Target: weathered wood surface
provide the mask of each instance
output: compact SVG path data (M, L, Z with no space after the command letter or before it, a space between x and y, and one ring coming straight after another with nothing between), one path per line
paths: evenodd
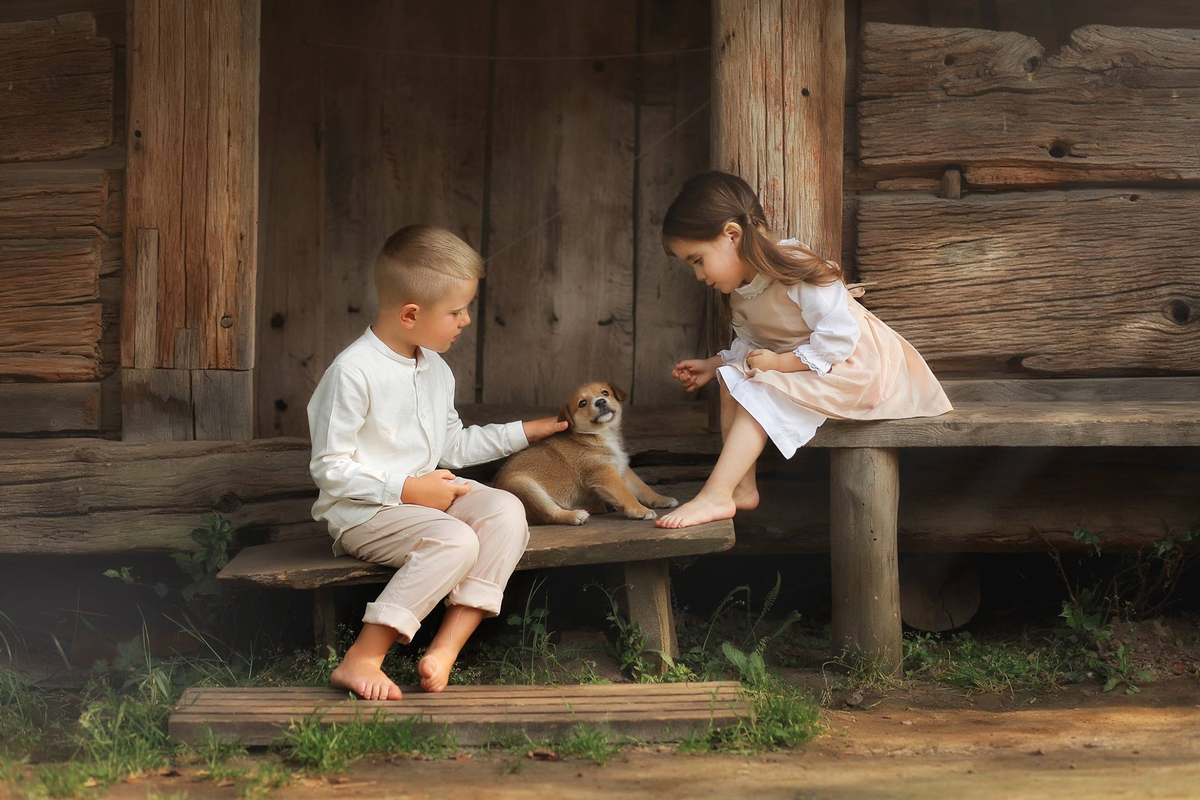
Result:
M101 334L101 307L99 303L86 303L75 305L42 305L30 307L0 308L0 379L32 379L46 381L86 381L98 378L101 372L99 342Z
M99 382L49 384L31 383L16 383L0 384L0 434L25 434L47 432L99 432L100 426L101 391Z
M81 229L96 228L105 223L109 191L109 173L101 169L27 169L0 169L0 239L43 238L77 232Z
M113 137L113 48L109 40L95 36L95 21L91 13L76 13L48 19L0 24L0 76L5 90L0 93L0 161L20 161L65 158L110 145Z
M129 145L127 149L125 248L126 279L122 310L122 365L129 367L248 369L253 367L257 209L258 63L259 3L254 0L129 0ZM150 362L136 356L134 323L147 314L153 336ZM150 260L137 258L150 231L158 237L157 258Z
M602 378L628 388L633 372L633 283L630 263L634 240L632 147L635 139L635 98L614 91L616 67L602 60L573 59L553 62L501 61L495 64L487 286L484 339L483 402L525 402L556 404L579 383ZM497 56L563 56L636 52L635 0L569 5L570 13L553 0L498 6L496 49Z
M1093 189L1064 192L973 194L956 201L925 194L881 193L859 197L857 268L861 281L875 281L862 302L916 347L936 370L991 368L1057 374L1200 371L1200 272L1196 253L1200 251L1200 194L1183 190Z
M436 696L412 687L402 687L403 701L366 701L349 698L346 692L330 688L281 687L277 688L187 689L169 718L169 732L176 740L195 744L205 740L209 728L221 741L238 741L244 745L265 745L281 741L288 723L318 714L323 722L418 720L418 725L430 731L446 728L460 746L481 745L498 735L522 731L536 739L557 737L582 724L652 742L672 741L746 719L751 713L737 682L708 682L684 684L604 684L571 686L451 686Z
M1051 546L1063 551L1083 552L1088 547L1073 537L1079 525L1098 535L1104 552L1135 552L1165 538L1166 534L1190 529L1197 521L1196 497L1200 496L1200 462L1193 448L1141 450L1097 448L1083 452L1067 448L905 450L901 455L902 484L900 493L898 537L900 552L1046 552ZM808 454L806 462L783 469L767 468L759 483L763 500L758 509L737 514L735 554L822 553L829 549L828 462L819 454ZM657 487L668 494L673 486Z
M902 554L899 559L899 591L902 621L908 627L927 632L943 632L963 627L973 618L979 608L982 594L979 573L969 557L956 553Z
M658 656L658 669L663 672L680 656L673 613L668 560L663 559L648 561L627 561L622 566L626 607L630 622L639 628L644 637L646 648ZM708 523L728 525L728 536L732 540L734 533L731 519L720 523ZM730 549L722 546L721 551Z
M636 404L680 402L685 396L669 371L678 360L708 356L704 318L708 290L685 264L666 255L660 242L663 216L685 180L709 167L709 109L704 106L710 95L709 55L705 52L693 52L670 56L651 56L639 61L636 147L640 157L634 169L637 224L635 233L633 378L627 390ZM639 44L641 51L654 52L706 47L710 45L711 16L691 0L643 3Z
M320 75L325 58L316 40L322 39L322 0L264 0L262 9L260 126L262 139L259 202L259 297L255 386L256 436L308 436L306 406L326 365L326 269L346 269L345 265L325 264L323 215L324 137L322 106L325 87ZM353 83L336 89L338 93L355 89ZM354 265L365 271L366 262ZM342 58L335 50L329 57Z
M648 561L726 551L734 545L733 521L726 520L682 529L664 529L655 527L652 521L626 519L616 514L595 515L582 526L531 526L529 544L517 569L536 569L578 565ZM330 537L258 545L242 550L219 574L220 579L236 585L276 588L311 589L325 586L384 583L395 573L395 569L358 560L350 556L332 556ZM639 604L639 619L659 619L661 602ZM648 593L663 587L640 574L636 591ZM646 631L648 636L665 635L670 631L656 627ZM669 640L659 636L659 644Z
M191 380L191 398L194 409L194 439L199 440L248 440L254 438L253 372L249 370L197 370L190 370Z
M1081 167L1091 173L1106 169L1146 170L1180 179L1200 178L1200 155L1193 145L1196 115L1200 110L1200 31L1086 26L1072 32L1068 45L1048 56L1039 42L1020 33L868 24L863 27L858 112L859 158L862 165L981 165Z
M894 448L836 449L831 455L830 480L830 548L832 584L832 649L835 656L848 648L854 656L867 656L886 674L899 670L902 659L902 631L897 564L897 515L900 492L899 453Z
M846 55L843 2L839 0L789 0L775 6L742 0L718 0L714 6L712 165L743 177L758 191L772 229L785 236L796 236L827 258L840 259L842 211L842 166Z
M324 303L316 319L324 325L324 341L313 362L302 361L315 351L306 343L296 345L281 369L305 370L295 381L318 380L326 365L373 321L377 310L372 266L385 238L404 225L420 222L448 228L477 249L481 247L485 184L488 65L485 60L430 58L389 51L483 54L488 53L492 8L485 0L449 4L406 1L373 0L352 5L322 2L319 34L310 34L333 45L319 50L322 105L323 210L321 290L309 290L309 303ZM445 357L456 375L456 393L459 403L475 401L476 337L481 321L475 320ZM297 390L293 398L282 397L292 414L279 419L282 434L308 433L303 406L309 396ZM311 127L316 110L307 97L298 107L285 109L285 124ZM312 66L302 66L288 80L305 80L289 91L312 91ZM290 215L292 197L275 197L271 225ZM293 29L283 54L280 44L270 58L293 58L300 45ZM263 313L270 318L280 309L281 293L264 299ZM291 292L290 262L276 260L272 267L284 270ZM303 315L284 322L305 325Z

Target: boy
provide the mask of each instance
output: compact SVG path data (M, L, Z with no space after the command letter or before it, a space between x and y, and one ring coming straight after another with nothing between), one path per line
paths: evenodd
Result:
M313 508L314 519L327 521L335 551L399 569L374 603L367 604L362 631L332 674L331 683L368 699L401 699L401 690L380 669L393 642L408 643L429 611L444 596L449 609L418 670L424 691L442 692L461 648L482 619L499 613L503 590L529 539L523 505L512 494L456 477L448 470L499 459L566 428L554 418L464 428L453 406L455 380L441 356L470 322L468 311L484 269L480 256L451 232L425 225L413 225L395 232L384 245L373 266L380 310L374 323L326 369L307 408L313 448L309 471L321 493Z

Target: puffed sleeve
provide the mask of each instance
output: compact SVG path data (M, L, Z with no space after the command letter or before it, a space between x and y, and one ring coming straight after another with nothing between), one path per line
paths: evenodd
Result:
M821 375L828 373L833 365L845 361L855 350L861 334L860 327L848 308L848 292L841 280L828 285L802 283L790 288L788 292L790 298L800 307L802 316L812 332L807 343L801 345L793 351L811 370Z

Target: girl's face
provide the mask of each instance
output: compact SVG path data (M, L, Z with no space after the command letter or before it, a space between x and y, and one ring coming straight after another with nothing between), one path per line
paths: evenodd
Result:
M743 262L738 255L738 247L742 233L741 225L729 222L718 238L707 241L698 241L668 237L663 242L670 253L691 266L697 279L725 294L730 294L736 289L752 280L755 275L753 268Z

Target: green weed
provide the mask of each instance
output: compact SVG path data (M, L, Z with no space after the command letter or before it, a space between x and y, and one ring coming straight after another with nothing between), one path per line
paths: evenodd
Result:
M406 755L415 754L430 757L443 757L457 749L453 737L444 729L431 729L419 719L387 721L381 709L369 720L355 720L350 722L322 724L319 714L312 715L290 725L286 731L283 752L286 759L318 773L344 770L348 765L369 755L378 754Z

